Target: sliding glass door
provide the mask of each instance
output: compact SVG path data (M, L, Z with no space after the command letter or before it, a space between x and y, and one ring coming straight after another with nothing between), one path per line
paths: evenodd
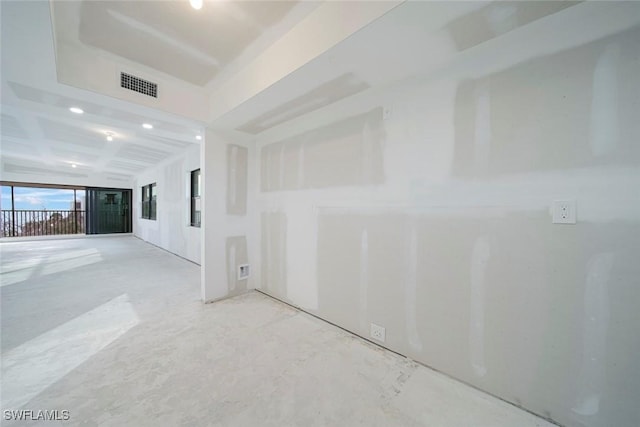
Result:
M131 190L127 189L87 188L87 215L86 234L131 233Z

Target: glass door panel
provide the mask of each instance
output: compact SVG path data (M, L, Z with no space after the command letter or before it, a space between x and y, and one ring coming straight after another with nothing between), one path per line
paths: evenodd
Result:
M123 189L87 188L87 234L131 233L131 190Z

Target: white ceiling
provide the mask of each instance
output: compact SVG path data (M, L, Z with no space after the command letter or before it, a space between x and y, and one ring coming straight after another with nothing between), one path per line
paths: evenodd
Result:
M211 3L199 11L194 10L187 1L161 2L147 2L68 1L52 3L57 24L55 28L57 43L80 43L141 64L179 79L202 87L211 82L216 75L246 48L266 31L282 21L295 5L295 1L279 1Z
M32 177L33 183L45 177L62 181L94 179L115 184L129 182L135 174L195 144L204 126L210 126L231 136L248 140L322 108L399 80L433 73L475 54L495 54L495 64L485 60L488 68L506 60L516 62L520 51L551 48L555 39L559 47L575 39L575 43L639 23L637 18L624 13L623 6L601 6L577 2L328 2L256 2L208 0L201 11L191 9L187 0L172 1L4 1L0 2L2 55L2 177L17 174ZM118 87L120 70L159 83L158 100ZM549 21L539 41L526 39L526 27ZM597 10L606 8L622 12L611 20ZM84 109L84 115L74 115L67 110L74 105ZM144 130L141 123L153 123L153 130ZM106 132L114 132L114 141L106 141ZM563 16L554 24L553 16Z
M172 155L198 143L196 135L202 133L202 124L152 109L60 84L56 78L56 66L49 3L44 1L22 2L2 1L0 5L2 53L2 103L1 142L3 179L17 174L25 176L32 182L55 181L59 183L97 181L115 186L129 184L133 175ZM70 106L84 109L84 114L78 115L69 112ZM155 128L149 131L142 128L142 123L151 123ZM107 132L113 133L113 142L106 141Z
M4 181L18 176L30 181L66 183L97 182L116 186L128 184L136 174L200 142L195 136L203 134L210 92L220 80L230 76L317 7L315 2L206 2L202 10L194 11L187 1L4 1L0 2L2 71L1 171ZM119 71L125 71L159 83L159 100L119 88ZM79 107L85 111L81 116L71 113L69 107ZM153 124L153 130L142 129L143 122Z

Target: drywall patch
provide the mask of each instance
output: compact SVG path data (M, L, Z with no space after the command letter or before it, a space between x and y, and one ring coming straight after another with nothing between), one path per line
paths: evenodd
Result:
M490 254L490 244L487 237L482 236L477 239L474 245L471 259L470 280L471 284L470 303L470 334L469 343L471 364L476 375L482 377L486 375L487 371L485 363L484 335L485 325L485 295L486 291L485 287L486 271Z
M476 86L476 110L474 140L474 170L477 175L481 175L485 174L488 168L489 164L491 144L491 104L489 84L486 80Z
M227 195L226 200L227 214L232 215L246 215L247 203L248 171L248 148L236 145L227 145Z
M296 284L287 287L287 296L290 301L294 301L296 305L307 310L317 310L318 306L317 271L316 265L317 259L317 234L318 226L317 211L315 207L309 206L305 203L287 203L287 241L286 245L287 257L287 280L289 284Z
M369 251L368 232L365 226L361 233L360 260L360 272L358 293L359 297L358 299L359 303L359 313L358 315L360 328L363 330L367 330L367 295L369 279Z
M408 249L406 259L407 266L406 271L405 289L406 325L408 339L410 347L416 352L422 352L423 346L417 328L417 237L415 225L411 227L408 237Z
M257 134L265 130L335 102L339 100L363 91L370 87L368 84L360 80L352 73L346 73L330 81L325 83L310 91L263 114L236 128L236 130L252 134Z
M594 156L601 156L614 150L618 143L619 137L618 106L618 63L620 55L620 48L617 44L613 43L606 46L598 59L593 75L593 93L591 106L590 137L591 150Z
M492 3L478 10L468 14L451 22L447 27L459 51L468 49L534 21L579 3L579 1L552 1L548 2L532 1L518 1L516 2L502 2Z
M363 240L367 249L367 258L369 258L369 245L371 238L368 233L364 236L365 219L361 216L337 213L333 213L328 209L321 209L318 216L317 247L317 273L318 307L320 313L327 319L351 330L368 334L369 326L362 330L359 314L360 298L360 285L363 281L361 264L362 258Z
M609 298L607 286L614 261L614 253L606 252L594 256L588 261L584 301L583 334L583 350L579 381L577 401L573 409L575 413L585 416L591 416L599 413L600 399L600 390L605 377L605 360L607 344L606 339L610 316L609 309Z
M228 290L228 295L236 295L246 292L247 288L247 279L238 280L237 272L239 264L240 265L249 263L246 236L231 236L226 238L226 266Z
M589 44L559 53L536 58L477 80L462 83L458 89L456 97L455 123L456 135L454 165L454 174L464 176L496 176L527 172L555 170L591 166L595 164L615 163L613 157L594 158L590 144L590 120L592 100L593 70L601 52L599 48L612 42L608 40ZM490 151L486 152L488 167L478 170L476 157L477 143L476 135L486 135L488 130L475 121L485 116L490 117Z
M287 251L286 247L287 237L287 217L285 213L281 212L263 212L261 216L261 249L262 258L261 279L261 284L264 289L278 297L286 299L287 295Z
M382 118L382 108L378 107L366 113L344 119L326 126L321 127L263 147L261 151L261 191L299 190L313 188L323 188L345 186L362 186L375 185L384 183L383 155L383 146L385 134ZM333 167L327 168L327 163Z

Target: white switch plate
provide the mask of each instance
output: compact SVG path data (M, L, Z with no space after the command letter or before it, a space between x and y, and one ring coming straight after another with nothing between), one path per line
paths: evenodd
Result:
M385 342L385 335L386 335L384 327L371 323L370 326L370 334L371 338L375 339L382 342Z
M562 201L554 201L552 208L552 222L556 224L576 224L577 215L576 214L576 202L572 200L566 200Z

